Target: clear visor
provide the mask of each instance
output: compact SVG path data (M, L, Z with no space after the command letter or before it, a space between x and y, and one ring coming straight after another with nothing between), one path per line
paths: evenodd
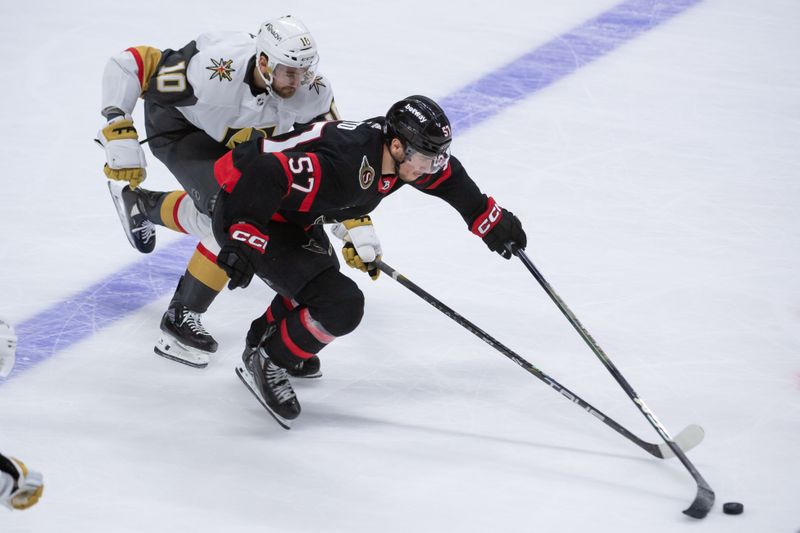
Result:
M314 74L313 67L305 67L301 68L295 67L290 67L279 63L272 72L273 78L283 85L298 86L302 84L306 84L313 80Z
M405 151L405 158L403 162L409 165L416 172L420 172L424 174L432 174L437 172L444 168L449 160L450 155L449 146L445 152L434 156L421 153L408 145Z

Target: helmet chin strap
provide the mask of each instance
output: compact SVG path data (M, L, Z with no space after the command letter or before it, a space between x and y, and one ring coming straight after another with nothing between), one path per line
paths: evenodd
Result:
M259 76L264 82L266 87L265 89L267 93L271 96L273 95L272 83L273 77L271 73L268 77L264 75L261 69L260 60L263 55L267 60L267 65L269 65L269 60L263 52L258 52L257 54L256 63L255 67ZM267 66L268 71L270 66Z

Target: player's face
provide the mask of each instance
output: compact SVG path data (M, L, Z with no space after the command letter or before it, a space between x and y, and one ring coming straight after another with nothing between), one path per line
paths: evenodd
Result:
M278 64L273 72L272 89L278 95L284 98L289 98L295 94L307 73L308 69L291 67Z
M403 159L399 166L398 173L401 180L408 182L412 182L424 175L433 174L444 168L449 159L449 151L434 157L417 151L408 146L403 153Z

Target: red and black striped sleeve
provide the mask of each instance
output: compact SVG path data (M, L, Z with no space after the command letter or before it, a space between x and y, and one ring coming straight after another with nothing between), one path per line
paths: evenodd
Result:
M451 155L447 166L435 174L423 176L411 185L427 194L441 198L457 210L469 227L473 222L487 209L488 197L482 193L477 185L468 174L459 160Z

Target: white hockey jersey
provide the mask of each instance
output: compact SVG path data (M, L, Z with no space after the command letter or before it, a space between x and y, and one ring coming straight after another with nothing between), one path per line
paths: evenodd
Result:
M104 71L102 105L104 115L116 108L127 114L132 112L139 97L175 108L192 124L216 140L231 147L237 142L248 139L252 128L261 130L261 134L268 137L289 131L298 123L306 123L318 120L338 119L331 86L327 79L317 73L309 82L301 85L292 97L285 99L271 93L254 91L252 83L254 73L256 49L254 36L244 32L215 32L203 34L179 50L161 50L146 46L132 47L111 58Z

